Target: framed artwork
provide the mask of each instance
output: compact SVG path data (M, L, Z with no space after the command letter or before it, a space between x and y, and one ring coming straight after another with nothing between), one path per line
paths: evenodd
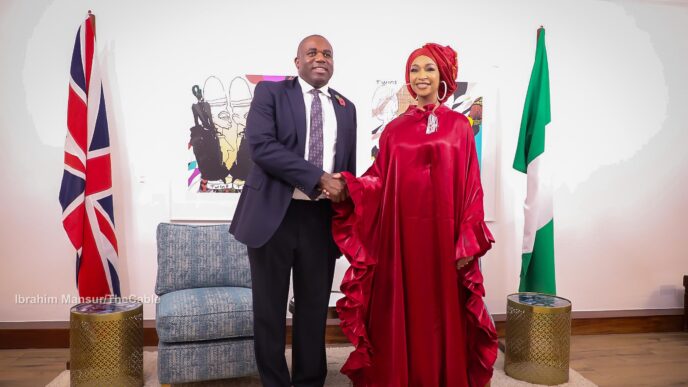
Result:
M179 169L170 185L171 211L171 220L229 221L232 217L245 181L252 164L245 136L246 121L256 84L261 81L281 81L292 77L280 76L250 75L236 76L226 82L214 75L209 75L200 85L189 85L193 93L192 108L193 121L191 122L186 144L179 144L186 148L186 159Z

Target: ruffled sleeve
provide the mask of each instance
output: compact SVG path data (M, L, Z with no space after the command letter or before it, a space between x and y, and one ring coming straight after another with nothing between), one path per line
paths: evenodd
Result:
M332 230L334 239L350 265L343 278L340 288L344 296L336 305L341 329L355 348L340 371L349 377L355 383L362 380L362 370L371 365L372 346L370 342L366 326L373 278L377 261L375 248L378 246L379 230L377 226L380 218L380 205L384 175L383 168L387 155L386 144L389 133L386 129L380 139L380 152L373 164L359 179L347 172L342 173L346 181L350 199L342 203L334 204L334 212Z
M459 271L459 279L464 289L464 307L467 314L467 343L468 353L474 354L468 358L468 372L471 386L484 386L491 378L498 351L497 332L484 302L485 290L483 284L483 278L478 259L474 259L465 267ZM459 259L472 256L478 258L484 255L492 246L495 240L484 221L483 194L473 132L468 130L465 152L466 158L465 180L461 194L457 199L457 208L461 210L457 215L457 233L455 247L455 259Z
M359 374L362 369L371 365L371 354L372 348L368 335L366 324L370 299L372 282L377 262L374 253L371 249L375 245L372 240L377 233L372 228L376 221L370 215L379 208L376 201L379 196L379 178L375 176L368 176L357 179L348 173L343 173L347 182L351 200L336 206L332 229L335 241L348 260L350 265L343 278L340 288L344 296L336 305L342 331L355 348L343 366L341 372L347 375L354 383L361 378Z
M467 257L481 257L489 250L494 242L494 238L483 220L471 223L461 223L459 230L459 235L456 244L455 253L456 251L456 259Z
M480 172L472 129L467 131L464 151L465 159L465 177L461 185L464 189L458 190L456 200L458 231L456 236L455 255L456 259L473 256L477 258L483 255L490 249L494 239L484 221L483 198L483 192L480 177Z

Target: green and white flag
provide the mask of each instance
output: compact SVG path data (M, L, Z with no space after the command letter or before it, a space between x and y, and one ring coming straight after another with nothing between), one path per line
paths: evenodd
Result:
M525 102L517 148L513 165L514 169L527 174L527 195L524 207L525 222L519 292L537 292L556 294L554 257L553 212L551 176L545 155L545 130L550 121L550 99L548 66L545 42L545 31L542 27L538 30L536 55Z

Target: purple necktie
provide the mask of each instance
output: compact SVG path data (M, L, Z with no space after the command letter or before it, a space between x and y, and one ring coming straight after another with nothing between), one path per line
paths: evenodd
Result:
M321 101L319 97L320 90L314 89L309 92L313 97L310 113L310 123L309 150L308 161L319 168L323 169L323 122Z

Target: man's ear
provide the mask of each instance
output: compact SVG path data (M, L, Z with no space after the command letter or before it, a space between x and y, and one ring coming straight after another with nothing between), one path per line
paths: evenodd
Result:
M294 60L295 65L298 70L300 67L300 62L298 57L295 57Z

